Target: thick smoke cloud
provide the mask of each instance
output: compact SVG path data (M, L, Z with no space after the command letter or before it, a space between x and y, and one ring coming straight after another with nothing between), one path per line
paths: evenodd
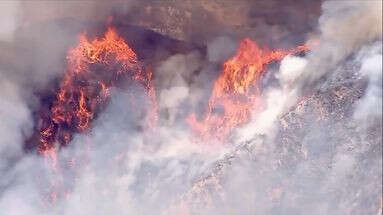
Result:
M68 214L85 212L87 214L102 214L109 213L132 214L151 214L163 211L175 196L185 191L192 180L192 176L199 173L211 161L209 153L201 153L201 148L189 142L187 133L174 127L170 129L164 127L160 129L157 141L153 140L151 144L145 143L142 133L126 127L132 119L129 113L123 114L115 114L127 106L128 96L117 92L111 104L96 123L91 136L79 136L73 141L75 148L68 148L66 152L70 155L77 154L76 160L81 160L86 152L84 145L86 138L93 143L92 151L89 155L89 164L80 170L79 176L74 185L73 193L68 201L64 201L60 213Z
M311 88L315 87L326 79L326 75L333 71L348 57L363 46L369 43L382 39L382 1L326 1L322 7L323 13L319 20L319 28L320 34L319 38L320 44L312 53L307 68L311 72L306 72L298 79L296 84L301 86L301 91L305 92L309 92Z
M20 206L21 199L19 195L17 184L25 182L23 179L17 180L17 169L20 169L18 164L24 155L22 142L31 134L33 125L31 113L25 98L30 98L31 95L28 95L18 83L8 78L7 75L9 71L5 71L4 69L0 69L0 82L1 86L0 101L0 113L1 121L0 125L1 129L0 148L0 173L2 176L0 180L0 193L1 197L0 204L1 211L3 211L10 207L19 207L19 211L23 211L26 213L28 206ZM12 41L16 27L16 22L15 18L17 10L17 2L3 2L4 10L1 21L5 23L0 33L0 43ZM17 213L7 209L12 215Z
M355 118L367 124L372 123L377 119L381 119L382 115L382 51L382 45L381 41L370 46L363 48L358 57L361 62L362 62L361 66L360 73L368 78L368 86L365 94L361 99L358 104L357 108L354 114Z
M344 1L329 1L322 4L323 13L319 21L319 35L314 37L320 41L306 57L286 57L281 63L279 72L275 75L280 86L266 89L264 93L265 110L254 113L252 122L237 131L236 138L239 142L239 150L243 153L234 153L236 158L226 158L221 161L231 163L232 168L213 175L214 180L208 177L200 183L203 189L219 188L220 195L207 207L210 211L206 213L228 214L232 213L249 214L256 212L263 214L358 214L362 213L377 214L381 211L382 149L381 67L382 33L381 1L352 2ZM317 91L318 96L333 90L337 91L342 82L352 88L362 81L367 76L368 84L364 90L357 87L355 92L363 91L363 97L352 108L354 114L349 114L340 120L329 113L312 93ZM303 93L306 98L296 106ZM322 114L329 117L324 121L320 120ZM288 124L284 124L291 114L293 116ZM286 161L283 150L289 153ZM351 70L346 65L353 65ZM215 185L214 181L221 181ZM196 211L202 210L197 207Z
M92 29L96 23L106 23L110 15L128 12L133 1L128 1L116 3L110 3L106 1L61 1L57 2L49 1L1 1L1 15L0 46L2 50L0 61L0 66L7 69L7 76L34 91L52 88L53 82L65 72L62 68L65 67L65 56L67 51L76 44L79 34L84 32L87 29Z
M341 66L348 57L356 54L361 48L375 41L381 40L382 36L382 5L381 1L353 2L327 1L322 4L323 13L319 20L319 36L314 36L315 40L319 41L320 45L313 45L313 49L305 59L287 57L282 62L279 75L277 74L281 84L281 89L288 89L282 96L265 96L268 98L275 98L280 101L280 98L285 98L286 102L281 103L284 109L288 108L295 103L299 95L306 93L311 93L317 89L319 89L324 82L329 79L329 76L338 71L337 68ZM379 74L375 76L378 79L372 83L373 87L379 84ZM276 116L284 110L280 110L275 114ZM379 90L375 90L375 94L379 94ZM274 103L271 107L279 106ZM379 63L373 65L379 67ZM379 43L378 48L374 48L379 50ZM269 111L268 108L265 112Z
M0 135L0 213L13 214L252 214L371 214L381 212L382 148L382 88L381 1L328 1L323 3L318 29L310 33L320 42L306 57L286 56L275 71L269 71L278 84L266 86L263 92L264 109L254 110L252 121L234 132L230 144L222 146L195 143L193 135L182 119L191 111L205 112L203 102L208 99L212 84L220 70L219 65L236 52L236 42L225 34L209 41L206 58L198 51L171 56L159 64L155 76L160 113L160 118L155 137L143 132L136 125L141 113L126 110L130 96L122 89L113 89L110 104L97 118L90 133L76 135L69 146L60 151L57 162L63 167L58 175L41 156L22 151L24 142L31 134L34 123L32 112L39 106L38 99L28 90L39 88L48 89L53 80L62 74L63 62L60 54L76 41L75 35L80 27L73 27L73 32L60 32L60 26L55 24L57 35L39 38L38 30L16 31L21 11L25 11L23 19L38 20L49 20L62 15L86 20L106 18L117 7L102 1L73 3L8 3L2 13L5 29L0 29L0 45L6 47L18 43L22 45L43 41L36 44L45 51L34 57L27 53L20 56L28 62L0 68ZM350 103L349 114L341 118L327 113L321 100L329 93L341 102L343 97L349 98L341 90L343 82L350 82L352 94L361 91L361 99ZM294 22L294 17L287 23L271 24L267 16L253 15L252 19L260 29L258 34L273 34L272 42L287 39L286 46L295 45L296 41L289 28ZM34 69L32 75L26 72L32 61L48 63ZM54 203L50 203L49 196L54 189L60 197ZM356 90L351 85L364 80L368 86ZM118 11L124 14L132 5L127 4ZM130 88L141 99L138 88ZM36 12L46 7L46 12L40 14ZM351 70L347 70L347 65L357 65ZM8 58L3 52L0 60ZM63 44L54 44L58 40ZM255 38L263 36L251 35Z
M168 115L167 119L168 123L174 124L174 120L180 120L177 116L184 116L186 110L181 105L185 106L186 105L191 106L196 105L197 101L206 93L197 87L196 87L198 79L194 78L196 71L201 69L203 63L200 54L197 52L192 52L185 55L179 54L170 57L161 63L158 67L156 79L156 84L160 90L159 95L159 105L160 111L162 111Z
M31 113L27 105L24 100L23 95L19 87L2 76L0 76L1 85L2 87L0 108L1 110L1 117L2 121L1 126L1 136L0 151L1 157L0 168L0 172L7 171L10 166L13 165L12 161L19 159L22 154L22 146L21 144L26 136L30 135L33 124L31 118ZM5 186L7 182L3 181L2 185Z
M286 125L293 128L285 131L283 127L286 119L284 106L289 103L289 99L295 99L296 94L290 94L288 90L272 89L266 94L267 100L266 104L272 106L254 116L254 121L240 130L237 135L246 141L244 146L240 145L241 156L230 161L232 167L225 171L219 176L222 198L218 198L210 207L212 211L224 214L228 212L250 214L254 211L264 214L333 214L340 214L344 213L355 214L365 213L378 214L381 207L382 154L382 129L381 86L379 77L381 72L381 43L368 45L356 54L360 56L347 63L361 65L358 80L366 74L370 80L362 98L353 107L354 113L340 120L331 117L324 121L320 120L320 110L306 111L310 114L301 114L306 107L315 108L316 104L315 98L311 98L306 102L293 108L294 119ZM308 60L292 57L286 57L281 64L279 77L283 77L284 69L300 73ZM337 75L335 80L344 77L344 75ZM283 153L288 153L288 158L284 157ZM370 81L373 76L375 81ZM269 120L264 120L263 115ZM277 135L279 130L281 136ZM310 99L314 102L310 104Z

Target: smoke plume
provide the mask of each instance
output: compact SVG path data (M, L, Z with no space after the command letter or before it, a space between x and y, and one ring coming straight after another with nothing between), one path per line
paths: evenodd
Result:
M0 2L0 45L5 51L0 54L0 214L212 214L378 214L382 206L382 1L328 1L313 3L309 1L286 1L285 5L278 1L253 2L244 0L238 3L184 2L112 2L107 1L61 2ZM55 142L52 147L60 148L55 156L42 156L29 142L35 141L34 132L39 131L46 116L42 114L50 110L57 90L68 67L67 52L77 45L81 33L98 36L108 21L112 24L115 18L122 36L129 31L138 33L128 43L138 50L138 61L152 70L158 120L154 128L146 129L145 109L151 101L145 87L131 80L124 81L107 89L110 97L104 108L93 118L91 130L74 133L68 145L61 147ZM222 144L199 137L188 120L193 113L197 122L209 121L225 114L225 98L244 94L247 89L236 86L242 94L233 93L217 98L222 106L212 108L212 92L228 61L239 53L239 39L248 38L257 40L264 53L268 53L267 46L272 50L287 50L298 45L309 45L307 53L295 52L272 62L262 75L262 84L256 96L261 105L251 107L248 121L239 124L226 135L217 128L213 135L222 138ZM229 103L234 106L244 99ZM202 131L209 130L201 123Z

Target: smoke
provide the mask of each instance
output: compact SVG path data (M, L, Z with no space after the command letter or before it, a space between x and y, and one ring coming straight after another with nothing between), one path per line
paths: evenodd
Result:
M381 41L370 46L364 47L360 52L358 57L361 62L361 67L360 72L363 76L367 76L368 80L368 84L365 95L361 99L358 103L354 116L357 120L362 121L366 124L373 124L376 119L381 119L382 115L382 71L382 45Z
M255 111L252 122L238 130L234 139L238 142L238 151L222 161L231 167L220 171L212 176L218 185L204 183L200 189L218 189L217 194L212 194L213 202L204 208L209 208L208 214L250 214L254 213L265 214L357 214L366 213L373 214L381 212L382 148L382 103L381 52L382 22L380 1L327 1L322 4L323 13L319 20L319 44L305 57L286 57L281 63L279 70L275 75L279 85L266 88L263 95L265 103L264 109ZM350 102L350 107L339 108L336 103ZM367 87L361 87L360 83L366 76L368 81ZM362 98L354 103L360 95ZM201 211L198 207L194 212Z
M18 183L14 179L14 171L17 167L17 162L24 156L22 143L27 136L31 135L33 125L31 113L26 98L31 98L32 95L24 91L18 83L8 78L7 75L9 71L5 71L4 69L0 69L0 82L1 86L0 99L0 113L1 121L0 125L1 129L0 152L0 174L3 176L0 180L0 196L7 187L11 187ZM0 43L8 42L12 41L16 27L16 18L18 3L16 2L4 2L3 5L4 11L1 15L1 21L4 25L0 33ZM0 205L5 201L2 197ZM11 195L16 195L15 193L11 193ZM0 208L4 208L1 205Z
M326 76L336 69L344 60L352 54L357 51L365 45L373 42L382 38L382 1L326 1L322 6L323 13L319 20L319 29L320 33L319 37L320 45L314 49L309 57L309 62L307 66L307 71L295 83L300 86L301 92L310 92L310 89L315 89L326 80Z
M178 54L170 57L161 63L158 67L156 79L156 85L161 90L159 93L159 105L160 111L166 112L168 124L169 123L173 124L175 120L181 120L176 117L185 116L185 108L179 107L183 104L189 106L193 106L206 93L194 86L198 85L198 79L194 78L196 72L202 68L202 60L200 54L197 52L192 52L186 55Z
M61 151L59 157L60 166L64 167L61 176L49 171L41 171L44 167L49 169L49 165L43 163L38 157L26 158L18 162L17 176L24 180L19 186L11 186L6 189L0 202L0 208L8 211L12 214L75 214L79 213L92 214L118 213L123 214L147 214L160 213L168 208L178 196L187 191L194 179L210 166L224 152L210 149L200 145L193 144L190 140L189 134L184 129L175 127L159 127L158 137L149 142L144 141L145 137L142 132L130 127L136 119L131 112L121 111L128 106L129 98L128 94L116 91L109 106L98 119L90 135L77 135L70 146ZM34 195L25 197L35 200L42 199L47 193L39 191L39 189L48 190L52 187L49 179L55 179L59 181L56 191L60 195L65 195L66 189L71 188L68 199L63 198L51 208L50 203L32 205L34 201L29 205L24 203L22 208L17 207L18 201L24 201L21 192L27 192ZM68 168L68 164L72 161L76 167L75 170ZM31 177L37 174L41 174L38 180ZM4 178L9 178L9 174L3 174ZM73 170L77 174L73 180ZM87 143L91 143L91 150L88 147ZM62 181L64 187L59 186ZM40 180L45 177L49 178L45 180Z
M243 214L371 214L378 212L381 203L382 153L382 84L381 1L328 1L323 3L318 29L310 33L320 42L307 56L286 56L274 72L272 68L267 73L277 84L266 84L261 96L263 107L253 112L252 121L233 132L229 144L221 146L198 143L183 119L191 112L204 112L213 82L221 69L222 62L234 54L237 47L233 38L224 33L209 42L206 56L197 51L171 56L156 65L155 75L160 118L155 135L142 131L142 110L128 110L131 94L121 89L111 89L111 102L92 124L92 130L88 133L75 135L70 144L59 152L57 163L61 168L59 174L44 157L23 151L23 144L33 131L34 121L32 114L40 105L34 91L52 88L54 81L63 74L64 62L63 53L76 42L75 36L87 25L64 27L56 22L48 28L46 24L36 27L33 23L63 17L86 21L96 19L102 22L112 11L123 14L130 10L130 4L110 4L106 1L87 2L66 2L2 2L0 22L4 28L0 30L0 45L16 51L16 57L0 54L0 60L11 59L12 66L2 66L0 72L0 135L0 210L10 214ZM255 38L270 33L272 42L287 39L288 46L297 42L293 32L305 32L309 26L291 30L297 20L295 16L283 23L274 23L269 17L253 14L252 20L259 30ZM128 91L135 95L134 101L145 104L147 98L139 93L143 89L130 85ZM27 52L14 47L15 43L27 47ZM295 9L287 7L287 14L294 13ZM309 27L313 27L314 17L310 17ZM31 27L20 28L19 22ZM297 17L306 17L302 11ZM366 79L366 87L360 85ZM52 198L52 189L57 196Z
M78 35L86 30L93 30L101 23L106 23L109 16L114 14L125 13L129 11L132 1L110 3L106 1L83 1L79 2L69 1L54 2L46 1L2 1L0 14L2 27L0 34L0 46L3 51L1 54L1 67L8 72L7 76L34 91L43 91L54 87L54 81L59 77L63 76L65 64L65 56L68 50L76 44Z
M236 43L231 39L227 37L219 37L214 40L208 44L207 53L208 51L208 57L209 61L214 62L221 62L221 63L225 61L230 57L234 55L236 50L238 48Z
M238 146L234 152L230 153L216 164L217 170L200 182L197 189L191 189L191 193L180 206L191 205L185 210L198 214L228 214L250 214L254 213L267 214L364 214L378 214L381 209L382 152L381 63L382 43L379 41L371 44L367 43L360 49L354 52L354 57L339 65L328 78L320 91L301 100L298 104L294 104L298 97L297 89L293 84L302 74L309 71L305 70L311 58L287 56L282 62L276 75L280 87L271 87L264 92L265 109L254 113L252 122L238 130L234 139ZM368 81L367 87L361 87L360 83L366 77ZM336 107L340 103L346 106L344 102L350 103L348 108ZM199 196L202 190L211 190L204 194ZM347 68L352 64L352 69Z
M152 140L150 144L145 144L141 133L127 127L131 120L130 114L116 114L116 110L126 107L128 98L118 92L113 99L111 104L99 119L93 131L94 135L83 137L79 136L73 142L73 150L66 152L70 155L78 153L76 160L80 160L83 156L81 152L86 152L84 145L85 138L89 138L93 145L88 164L81 172L74 185L70 200L63 202L62 213L68 214L84 212L90 214L102 214L114 212L125 214L148 214L161 211L163 206L167 204L174 192L180 192L181 186L185 181L179 182L178 178L186 178L188 163L184 163L183 159L190 160L188 153L193 153L192 144L184 143L185 139L173 140L174 136L181 137L180 131L173 130L173 135L168 138L166 133L169 129L164 129L156 141ZM163 189L170 186L174 189ZM182 144L178 148L175 144ZM96 202L101 204L94 206ZM176 147L179 151L175 152Z
M30 110L24 100L21 90L18 86L11 82L1 75L0 78L1 85L3 90L0 95L1 99L0 107L2 123L1 124L1 137L0 152L1 156L0 169L1 172L5 171L11 166L13 161L18 159L22 154L22 145L18 144L23 141L25 137L31 134L32 123ZM4 186L5 181L1 184Z
M271 109L266 108L264 112L257 115L265 114L270 122L275 121L276 117L296 103L300 95L311 93L320 88L324 82L328 80L329 76L340 70L338 68L342 66L348 57L356 54L362 47L382 39L382 5L381 1L353 2L325 1L322 6L323 13L319 19L319 36L314 36L315 40L319 40L320 45L314 45L313 50L304 59L296 57L292 58L288 56L282 61L279 73L276 75L280 82L280 86L278 90L272 89L264 94L270 93L272 95L266 97L266 104L270 104ZM374 86L380 85L379 74L374 77L378 80L371 84ZM375 90L374 94L380 94L376 87L371 87ZM373 97L373 101L380 101L379 97ZM277 95L276 92L284 90ZM270 112L275 112L269 117ZM379 64L372 65L379 67ZM241 133L242 138L245 135ZM258 121L255 119L254 124ZM252 126L250 130L254 130Z
M14 32L16 29L17 24L17 20L14 18L17 16L18 8L19 4L16 2L7 1L2 3L3 5L1 6L5 9L2 12L1 26L3 26L1 30L0 31L0 40L3 41L11 41L14 36Z
M238 130L237 139L241 142L249 140L255 135L260 134L271 134L275 133L275 124L278 119L285 110L295 104L297 97L297 92L293 83L303 72L303 70L307 64L307 60L303 58L299 57L291 56L286 56L281 62L280 67L278 73L275 74L275 78L277 79L279 84L278 87L270 87L265 90L264 94L265 106L263 111L254 112L253 119L249 124Z

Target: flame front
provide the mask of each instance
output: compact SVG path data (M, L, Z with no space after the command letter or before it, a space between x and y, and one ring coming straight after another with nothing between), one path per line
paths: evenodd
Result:
M89 40L85 34L81 35L78 46L70 50L67 57L68 62L67 69L47 117L43 117L42 129L39 134L38 151L46 160L54 172L60 175L60 167L57 156L57 150L62 146L69 144L72 139L73 134L90 132L92 121L108 102L111 95L111 87L117 86L120 80L127 80L139 83L142 87L149 103L145 110L145 135L155 127L158 117L158 110L152 70L140 64L135 53L119 35L110 27L102 38ZM241 41L237 54L224 63L222 72L214 84L206 112L199 120L195 114L188 115L188 122L201 140L211 142L226 142L227 137L233 129L244 124L250 120L251 111L259 107L261 103L260 98L261 89L259 84L262 76L266 70L267 65L274 61L280 60L287 55L308 50L305 45L289 51L273 51L262 49L254 42L249 39ZM60 181L52 181L50 200L55 200L59 194L54 191L60 186ZM70 168L74 168L75 160L70 160ZM131 109L137 110L136 104L132 104Z
M68 63L67 70L59 89L55 100L51 108L51 112L49 116L43 120L43 127L40 132L40 138L38 148L39 152L49 158L54 159L57 148L55 145L66 145L71 141L73 133L77 133L86 132L90 129L92 120L102 107L104 107L110 97L110 88L115 85L119 79L128 77L132 80L140 83L144 87L145 92L149 99L150 105L147 121L151 123L155 122L157 118L157 109L155 93L152 78L152 73L139 64L135 53L121 37L120 38L114 29L109 28L103 38L90 41L85 34L81 35L78 46L70 50L67 57Z
M87 132L90 128L92 120L105 105L110 97L110 88L115 85L118 80L126 75L132 80L141 84L144 88L150 103L147 114L147 126L153 128L157 118L157 108L156 95L153 84L153 73L140 64L135 53L122 38L118 36L114 29L109 28L103 38L90 41L85 34L80 36L79 46L70 50L68 56L68 67L52 107L50 117L44 119L38 147L40 153L45 154L49 153L51 158L56 150L55 144L66 145L71 141L73 133ZM260 80L266 69L267 65L274 61L280 60L288 54L293 54L308 50L308 46L300 46L295 49L286 51L281 50L273 51L262 49L253 41L249 39L241 40L237 54L225 62L219 78L215 81L206 112L199 120L195 113L188 116L187 121L202 140L225 142L227 137L234 128L244 124L250 120L251 111L261 105L260 96Z
M287 51L278 50L272 51L266 49L262 49L253 41L249 39L245 39L240 42L239 48L235 56L226 61L223 66L223 70L219 77L214 84L211 96L209 100L207 110L202 120L198 120L196 114L191 114L187 119L193 130L197 132L203 141L215 141L224 142L232 129L241 125L249 121L250 117L251 111L260 105L260 87L259 83L267 65L274 61L280 60L287 55L297 53L308 50L308 46L300 46L293 50Z

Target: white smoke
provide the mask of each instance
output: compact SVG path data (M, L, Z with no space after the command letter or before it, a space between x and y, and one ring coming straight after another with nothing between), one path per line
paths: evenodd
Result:
M360 73L368 78L368 86L365 94L358 103L357 109L354 114L355 118L367 124L370 123L377 119L381 119L382 115L382 43L381 41L370 46L364 47L359 54L361 65Z
M317 85L326 80L326 75L332 72L348 57L367 44L382 39L382 1L325 1L322 6L323 13L319 20L319 29L320 33L319 38L320 45L314 49L308 57L309 62L305 70L308 70L295 82L304 93L318 87Z
M280 69L276 76L280 83L280 85L278 88L274 87L267 90L264 94L264 100L265 106L263 111L259 112L255 112L253 115L253 120L249 124L238 130L237 139L241 142L246 141L252 139L254 135L259 134L265 134L276 133L272 131L275 127L275 122L287 108L295 104L297 98L297 94L293 84L296 79L302 74L307 63L306 59L300 57L290 56L286 56L281 62Z
M9 81L4 77L0 75L0 82L3 90L1 91L0 96L1 100L0 105L0 115L2 120L1 127L0 131L1 131L0 154L1 154L0 171L5 170L11 163L13 159L17 158L22 155L22 145L18 144L23 141L26 136L30 135L31 130L32 126L31 114L27 105L22 97L21 91L18 86L13 83Z
M365 206L360 204L360 198L369 199L366 213L375 212L375 200L379 202L381 187L381 170L382 158L373 151L382 149L378 138L369 142L364 135L367 128L371 127L371 121L381 128L382 90L382 43L374 41L381 40L381 1L328 1L323 4L323 13L320 19L319 36L320 44L304 57L287 56L282 62L275 76L280 85L265 89L263 96L264 108L254 112L252 122L236 131L232 141L241 147L247 142L244 152L227 146L214 146L195 142L190 131L180 119L184 118L186 106L193 110L206 95L208 86L204 86L210 77L204 71L204 61L198 53L172 56L159 65L156 78L160 111L167 112L161 118L155 135L147 134L133 126L138 118L127 110L129 98L125 92L113 91L110 104L94 123L91 133L76 135L69 146L58 152L58 163L63 167L58 174L39 156L33 154L25 155L22 148L24 140L30 135L33 126L30 105L34 105L33 96L26 93L21 81L12 81L5 77L6 72L0 73L0 135L0 214L159 214L167 214L181 196L189 191L201 177L212 171L219 189L199 190L201 195L211 192L212 204L206 206L193 201L185 203L180 211L184 214L347 214L364 212ZM295 134L299 144L299 156L288 151L277 152L277 148L285 142L277 142L280 120L298 101L308 88L316 89L320 87L319 81L342 69L343 63L351 56L356 54L355 63L361 64L360 73L368 78L368 84L365 93L355 106L352 119L334 120L333 130L310 119L304 134ZM233 53L234 46L231 40L221 37L211 43L208 48L208 62L221 62ZM0 30L0 40L9 41L14 35L15 15L7 16L8 30ZM216 161L228 157L232 160L219 167L225 170L220 176L211 168ZM359 133L336 134L344 124L355 128ZM52 204L46 198L53 189L61 196ZM15 5L11 4L9 13L13 14ZM351 137L343 140L341 135ZM289 154L287 161L282 159ZM283 162L292 162L284 166ZM197 70L203 71L196 75ZM51 184L58 183L56 187Z
M174 123L178 115L182 113L183 108L179 108L183 104L187 104L192 105L203 96L203 92L195 86L197 81L193 81L193 75L202 65L200 54L197 52L192 52L186 55L178 54L170 57L163 62L159 66L156 72L156 84L161 91L159 93L159 105L160 111L166 111L168 115L167 119L168 123Z
M231 167L220 175L215 176L220 188L221 197L217 197L209 207L210 211L202 214L308 214L336 214L369 213L374 214L381 210L381 200L382 160L381 153L382 99L381 46L382 30L381 1L328 1L323 4L323 13L319 22L319 45L314 47L306 57L287 56L281 63L279 71L275 76L279 81L279 86L266 89L263 96L266 108L254 112L252 122L237 131L234 139L240 145L247 142L243 150L244 155L231 162ZM322 85L339 72L354 73L355 70L345 70L344 65L346 63L361 65L360 73L368 78L368 85L363 96L354 107L354 116L340 121L330 118L328 124L324 125L310 118L306 119L295 119L299 121L309 120L303 125L308 129L300 128L306 133L300 134L291 133L292 137L287 136L290 141L297 137L301 142L294 142L298 149L295 153L289 150L291 160L300 159L293 156L303 156L297 165L293 162L285 167L290 169L279 168L284 161L277 149L293 146L284 146L284 140L277 137L278 130L282 129L278 125L280 118L294 106L293 114L299 114L309 102L316 98L307 98L307 96L318 90L336 90L331 88L323 89ZM296 106L301 94L305 94L308 103ZM349 126L354 127L356 133L348 132ZM368 207L363 206L363 201L367 201ZM374 178L368 175L375 171ZM366 160L364 156L371 156Z
M2 27L0 31L0 41L10 41L13 39L15 30L16 30L18 21L16 17L17 17L19 10L19 2L15 1L6 1L2 3L1 7L2 5L3 10L1 10L1 19L0 24Z
M241 132L239 136L249 139L253 135L257 133L265 133L264 129L258 126L266 127L266 132L277 118L292 106L296 104L300 94L310 92L320 87L322 83L328 79L329 74L335 73L347 57L359 51L362 47L382 38L382 1L327 1L322 4L323 13L319 20L319 26L320 36L315 36L315 40L319 40L320 45L312 47L312 51L304 58L287 56L284 60L282 60L279 73L276 75L280 82L280 88L276 89L272 89L265 93L266 107L265 111L259 113L255 113L254 119L250 126L246 126L243 130L248 130L252 132ZM379 84L379 76L378 81L372 84L375 85ZM379 67L379 65L373 64L375 66Z

